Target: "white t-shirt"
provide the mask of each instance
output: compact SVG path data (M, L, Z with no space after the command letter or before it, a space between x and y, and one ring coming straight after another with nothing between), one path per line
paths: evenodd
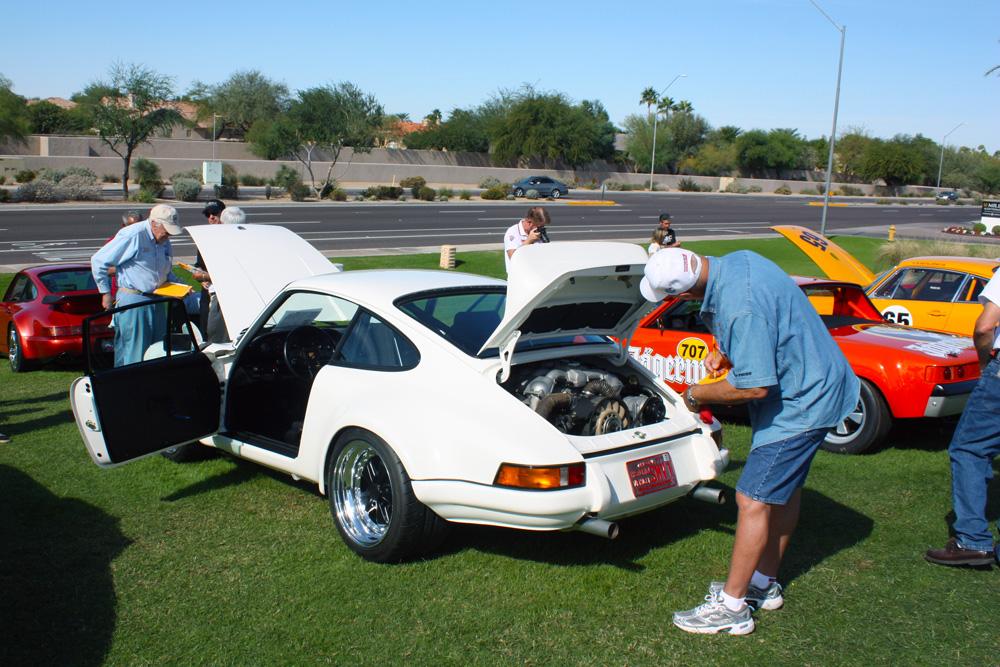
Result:
M1000 270L993 276L981 292L978 298L983 305L988 301L1000 307ZM1000 348L1000 328L994 330L994 339L993 348Z
M514 224L505 232L504 241L504 249L505 267L508 273L511 259L509 251L518 249L525 243L529 235L524 229L522 224L523 220Z

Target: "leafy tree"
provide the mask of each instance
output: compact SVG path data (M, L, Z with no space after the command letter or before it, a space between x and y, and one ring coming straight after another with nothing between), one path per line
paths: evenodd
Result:
M259 121L252 126L248 139L252 152L268 159L290 155L303 164L309 174L312 187L317 195L325 186L332 186L332 171L344 146L350 146L358 153L370 151L383 121L383 108L373 96L364 93L352 83L344 82L334 86L322 86L300 91L290 104L287 112L272 121ZM324 152L329 159L330 165L321 186L317 188L313 165L317 150Z
M657 112L664 115L668 115L675 110L676 106L675 100L668 96L666 96L659 99L657 103Z
M862 156L861 171L861 176L870 181L882 180L888 186L894 189L901 185L915 182L922 174L919 166L914 159L913 150L903 142L874 139L866 147Z
M102 142L123 159L122 184L124 199L128 198L128 176L133 153L138 146L148 141L155 132L166 129L184 121L181 115L170 103L173 93L171 79L143 66L135 64L114 64L109 72L109 81L90 85L84 96L93 118L94 125ZM98 92L108 94L96 99Z
M244 136L256 122L273 120L287 108L289 92L285 84L271 80L257 70L236 71L223 83L213 86L196 83L189 93L200 105L200 118L212 118L213 114L217 114L216 138L227 129Z
M498 118L490 133L494 156L501 162L512 162L526 160L539 160L548 166L560 162L575 166L582 165L594 160L614 157L613 141L614 129L603 106L599 102L585 101L573 106L561 93L539 93L527 88L504 115Z
M1000 161L992 157L982 165L974 176L974 181L978 189L982 192L992 194L1000 193Z
M652 87L648 87L642 91L640 99L640 104L645 104L647 107L647 114L652 114L652 107L657 104L659 100L657 90Z
M686 100L682 100L676 104L674 109L677 113L688 114L693 114L693 106L691 102Z
M835 147L835 170L849 178L861 178L863 157L865 149L872 140L863 129L850 129L837 139Z
M69 131L70 121L67 117L67 112L60 107L46 100L42 100L28 106L28 115L30 119L31 134L57 134Z
M738 136L742 133L742 129L736 126L726 125L713 130L708 137L708 140L717 143L727 143L731 144L735 142Z
M10 80L0 75L0 142L11 139L21 142L30 130L30 119L24 98L11 91L12 85Z
M476 110L454 109L447 120L437 125L406 135L406 145L411 149L435 149L442 150L480 152L485 153L489 151L489 139L486 126L486 119Z
M644 171L649 167L654 157L652 153L653 139L653 116L630 115L625 118L624 128L627 135L626 144L626 152L633 162L636 169ZM663 173L669 166L671 154L669 149L671 141L669 133L659 131L659 126L656 137L656 146L654 170Z
M752 130L741 134L736 140L737 158L741 169L751 174L757 174L768 169L779 171L804 167L805 142L794 129L777 128L767 132L760 130Z
M678 166L679 173L714 176L722 176L729 175L738 168L736 148L734 143L708 142L699 146L695 154L681 160Z

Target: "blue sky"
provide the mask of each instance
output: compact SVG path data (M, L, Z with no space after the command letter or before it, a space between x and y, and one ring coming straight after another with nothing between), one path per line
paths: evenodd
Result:
M110 1L99 3L53 0L41 7L24 2L7 3L0 45L0 72L13 81L15 92L30 97L67 96L105 75L113 61L139 62L173 77L180 92L196 80L218 83L237 70L258 69L294 90L348 79L376 96L389 112L406 112L416 120L434 109L476 106L501 88L515 88L526 82L580 99L600 99L616 123L645 109L637 101L645 86L665 87L678 74L687 74L668 91L676 99L687 99L712 124L756 128L792 127L810 138L830 134L840 33L806 0L730 0L726 2L579 2L483 3L468 2L378 3L220 1L198 5ZM958 123L966 123L948 138L949 144L1000 150L1000 76L984 77L984 71L1000 63L1000 3L996 0L822 0L821 5L847 32L838 132L862 127L875 136L921 133L938 141Z

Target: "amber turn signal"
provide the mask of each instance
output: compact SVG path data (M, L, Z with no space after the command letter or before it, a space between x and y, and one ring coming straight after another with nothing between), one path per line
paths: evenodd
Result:
M577 487L585 485L585 463L578 463L560 466L527 466L507 463L503 463L499 468L494 483L494 485L515 488L541 490L551 490Z

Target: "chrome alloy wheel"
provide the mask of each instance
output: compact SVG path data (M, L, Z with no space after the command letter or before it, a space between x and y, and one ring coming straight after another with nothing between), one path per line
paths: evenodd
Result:
M378 544L384 539L392 517L392 485L387 468L375 448L369 443L362 440L353 440L342 449L336 462L332 479L332 492L337 521L350 538L360 545L370 547Z
M835 445L842 445L850 442L856 438L864 427L866 420L866 414L864 401L859 399L857 406L836 426L830 430L826 438L826 442Z

